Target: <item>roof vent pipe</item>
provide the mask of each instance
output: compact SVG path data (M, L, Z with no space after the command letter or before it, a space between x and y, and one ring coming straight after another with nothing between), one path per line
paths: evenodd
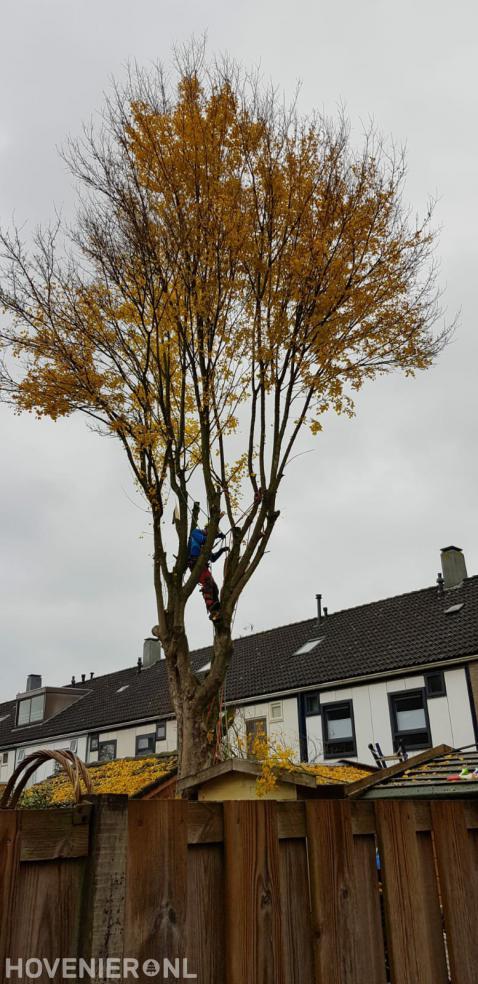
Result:
M455 546L449 546L441 549L441 560L444 583L444 589L447 590L459 587L467 576L466 564L462 550Z
M318 593L320 594L316 594L317 608L317 620L319 624L321 624L322 618L322 609L321 605L322 599L322 594Z

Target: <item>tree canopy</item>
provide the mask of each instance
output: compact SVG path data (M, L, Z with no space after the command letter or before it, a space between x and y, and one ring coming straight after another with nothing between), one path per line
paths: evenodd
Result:
M207 67L202 53L193 47L178 60L176 85L168 83L161 69L135 75L106 102L102 126L86 129L81 140L70 142L64 156L81 189L76 221L70 230L60 224L36 234L29 249L18 232L2 233L3 259L0 299L6 316L0 330L3 353L2 394L18 408L55 419L80 410L101 432L118 438L152 512L155 549L155 583L159 625L182 742L185 705L203 717L223 682L231 650L230 627L234 606L264 553L278 515L277 498L283 473L299 434L306 427L317 433L326 410L351 414L354 394L366 380L398 368L408 373L427 368L447 339L447 331L433 332L438 312L432 253L434 239L428 210L423 222L413 221L401 200L406 166L402 154L389 153L372 131L365 135L361 149L354 151L345 119L334 124L320 115L301 117L295 104L287 109L275 92L226 62ZM198 677L191 665L184 626L185 609L224 514L233 536L221 594L222 623L215 632L213 665L206 677ZM204 552L191 571L187 569L192 500L199 491L210 519ZM168 557L164 542L165 507L172 493L176 501L177 555Z

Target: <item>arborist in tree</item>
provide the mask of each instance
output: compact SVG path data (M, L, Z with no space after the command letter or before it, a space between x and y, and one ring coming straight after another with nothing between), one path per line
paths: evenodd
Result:
M213 621L217 621L220 617L219 590L210 570L210 562L215 562L221 555L229 550L228 546L223 546L218 550L209 554L209 558L205 558L204 565L199 577L199 581L209 617ZM202 531L197 526L191 533L188 544L188 566L191 571L195 565L207 538L207 524ZM225 535L218 530L215 540L225 540Z

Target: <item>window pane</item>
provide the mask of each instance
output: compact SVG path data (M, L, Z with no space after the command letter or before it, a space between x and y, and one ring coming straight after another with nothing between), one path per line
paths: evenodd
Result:
M110 742L106 742L100 743L99 748L99 761L107 761L115 759L116 749L116 741L112 741Z
M137 737L137 752L154 751L155 741L155 735L143 735Z
M353 738L352 722L348 710L342 708L341 710L332 712L333 718L330 712L327 712L327 737L332 740L336 739Z
M42 720L43 716L44 698L43 694L31 698L30 721L32 722Z
M399 731L406 731L426 729L426 720L424 707L413 710L399 710L397 707L397 726Z
M19 702L18 709L18 724L20 725L25 724L29 722L30 706L30 700L24 700Z

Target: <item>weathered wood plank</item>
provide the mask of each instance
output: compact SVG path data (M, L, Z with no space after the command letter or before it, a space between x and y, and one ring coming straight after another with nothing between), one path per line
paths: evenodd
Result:
M356 933L357 924L352 825L349 801L334 800L314 801L306 802L307 837L312 905L312 926L314 945L315 979L318 984L358 984L359 980L356 956L358 941Z
M476 984L478 963L478 935L476 929L476 915L478 911L478 874L477 861L466 826L464 806L457 802L446 802L436 801L431 806L434 839L443 905L452 979L457 984Z
M91 837L90 852L86 867L82 904L82 912L80 938L80 954L88 959L122 958L124 926L126 879L128 798L122 795L103 795L94 798L94 808L91 821Z
M354 836L354 849L355 896L356 900L355 915L358 923L357 930L356 953L357 981L369 984L385 984L385 954L380 903L379 882L376 863L376 850L375 839L373 835Z
M438 984L448 984L448 974L445 949L438 883L432 836L430 831L417 831L417 844L420 866L420 877L424 900L425 898L424 914L427 925L427 931L429 939L436 942L431 947L433 980Z
M280 895L279 843L277 829L276 804L272 801L265 802L249 801L224 802L226 941L227 939L226 980L231 984L287 984L284 974Z
M15 888L15 897L12 916L12 930L9 956L15 965L21 959L47 960L52 968L58 959L79 957L79 936L83 880L86 862L81 858L46 862L28 862L20 865ZM64 980L60 965L51 980L59 983ZM40 980L48 980L45 971Z
M163 961L187 958L186 923L188 880L187 865L187 822L188 802L168 800L130 801L129 808L129 824L126 917L124 940L125 954L139 960L141 965L150 960ZM139 980L149 981L148 976L140 976Z
M219 843L223 841L224 832L223 825L223 815L222 804L219 802L189 802L187 813L187 836L188 844L208 844Z
M207 984L225 984L225 930L224 907L224 854L222 845L218 844L192 845L188 850L188 898L192 904L187 905L186 925L188 972L197 975L197 982L207 982Z
M80 810L19 810L21 833L21 861L33 861L87 857L89 849L89 823L91 807Z
M20 850L20 841L18 817L18 813L14 811L0 811L0 968L4 968L6 959L11 953L11 924L15 890L18 874Z
M305 811L305 801L287 802L276 801L276 809L278 836L285 839L298 838L305 839L306 834Z
M305 839L282 839L279 848L280 870L281 907L284 971L284 978L287 984L311 984L314 972L312 942L312 933L306 845ZM305 813L301 818L305 826Z
M375 801L375 810L383 881L388 950L392 973L392 980L400 984L437 984L436 970L437 962L435 948L443 942L435 938L430 931L430 921L426 913L428 898L417 840L415 804L401 801Z

